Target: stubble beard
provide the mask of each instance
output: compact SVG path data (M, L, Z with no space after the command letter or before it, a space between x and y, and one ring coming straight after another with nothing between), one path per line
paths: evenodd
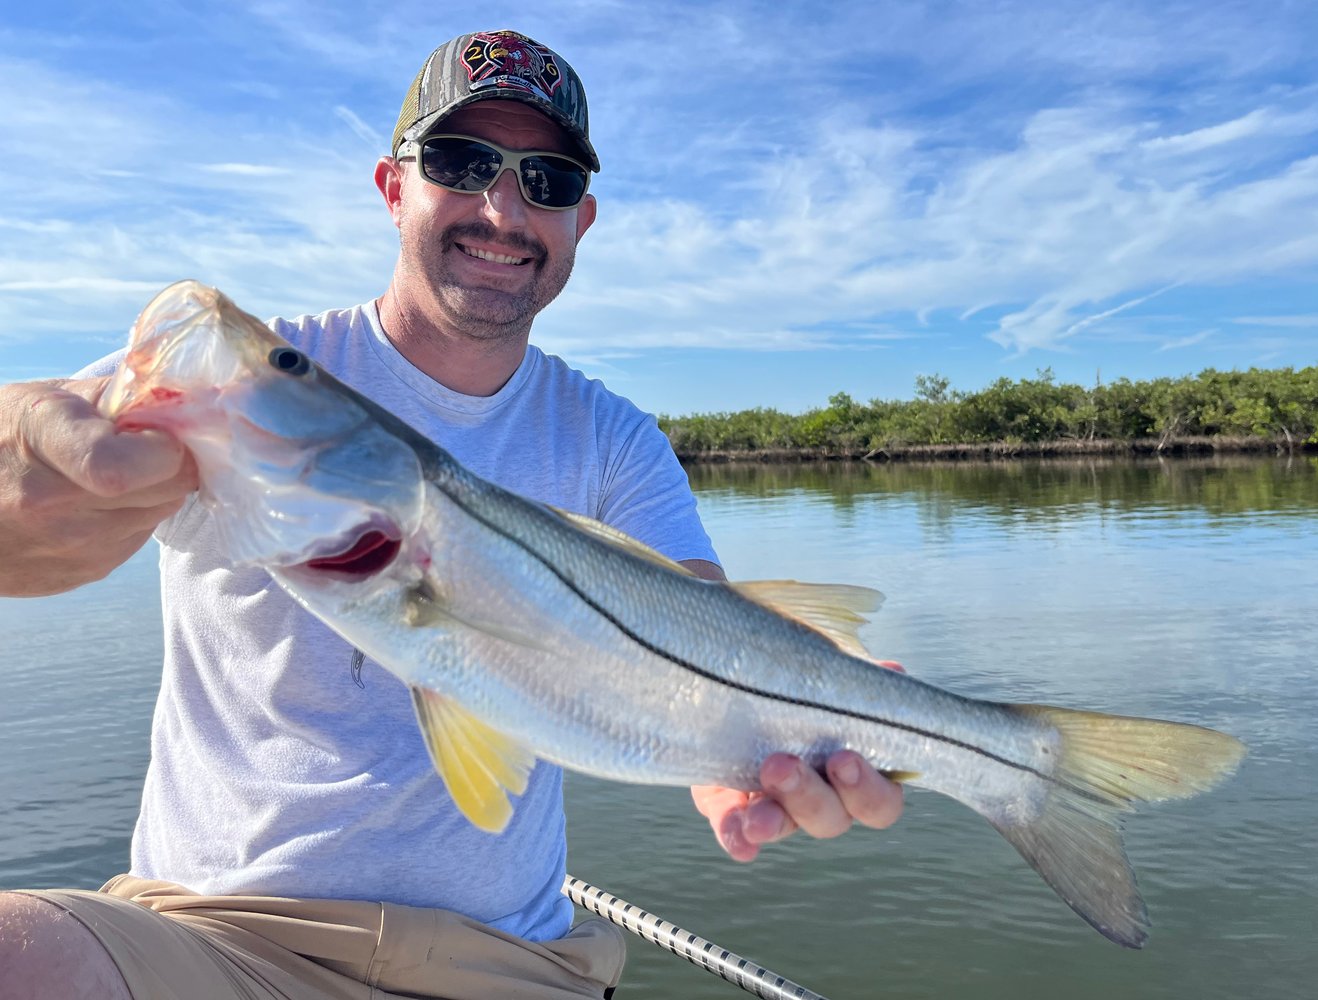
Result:
M422 281L449 320L469 337L491 341L525 336L535 316L561 293L572 271L575 255L572 250L551 260L546 248L537 241L520 234L498 233L493 227L479 223L462 223L445 228L437 240L419 238L405 226L400 232L402 255L410 264L408 269ZM530 259L519 267L531 271L531 279L512 291L462 283L449 263L454 255L463 253L456 243L482 241L499 243Z

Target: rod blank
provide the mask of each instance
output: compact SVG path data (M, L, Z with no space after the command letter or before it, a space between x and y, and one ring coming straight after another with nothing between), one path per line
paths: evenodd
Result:
M656 916L632 904L568 874L561 890L574 904L597 914L651 942L764 1000L827 1000L821 996L780 975Z

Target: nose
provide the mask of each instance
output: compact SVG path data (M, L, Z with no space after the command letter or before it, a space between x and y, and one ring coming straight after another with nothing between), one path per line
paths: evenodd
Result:
M508 227L519 227L525 222L528 207L522 195L514 170L510 167L504 167L495 181L482 195L484 202L483 212L491 222Z

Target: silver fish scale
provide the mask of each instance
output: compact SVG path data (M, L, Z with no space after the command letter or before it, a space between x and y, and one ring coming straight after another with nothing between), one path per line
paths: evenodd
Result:
M1022 794L1019 769L1000 763L985 770L983 753L1036 768L1038 740L1046 731L999 707L967 700L851 656L814 630L765 609L725 585L679 575L577 531L553 513L463 475L431 481L424 524L409 549L431 560L427 568L401 561L373 584L371 600L325 604L333 589L301 595L308 607L340 625L350 639L410 681L448 694L491 723L522 738L547 760L600 776L641 783L709 784L756 789L759 763L775 750L797 753L817 768L837 748L855 749L880 769L920 772L918 783L939 790L977 784L991 799ZM407 625L398 598L424 576L434 580L437 621L428 626Z

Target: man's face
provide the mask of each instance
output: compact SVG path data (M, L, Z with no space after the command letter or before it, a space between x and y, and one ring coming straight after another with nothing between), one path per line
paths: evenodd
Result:
M399 163L399 196L392 208L401 239L399 277L407 286L400 290L417 302L433 302L442 323L480 340L524 335L535 315L559 294L571 273L577 242L594 220L595 204L591 195L575 210L551 211L532 206L523 200L514 171L505 171L489 189L478 194L452 192L420 178L415 161ZM463 108L446 118L436 131L485 139L513 150L541 150L576 155L562 130L542 113L513 100L486 100Z

